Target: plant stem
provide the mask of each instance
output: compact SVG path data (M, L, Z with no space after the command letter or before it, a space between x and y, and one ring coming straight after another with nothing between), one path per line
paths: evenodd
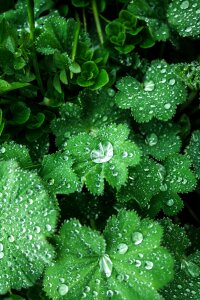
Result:
M83 19L84 29L86 33L87 31L87 21L84 7L83 9Z
M73 45L72 50L71 59L73 63L75 60L77 49L78 42L80 30L80 22L77 12L76 14L76 18L77 22L75 34ZM73 76L73 74L71 71L70 73L70 77L72 80Z
M101 45L103 45L104 41L103 39L103 35L100 22L98 11L97 6L96 0L91 0L92 2L92 9L96 25L97 31Z
M32 55L33 65L35 72L37 82L43 95L45 94L45 93L41 77L38 63L37 56L34 43L35 43L35 28L34 11L34 0L27 0L27 4L28 18L30 30L30 39L32 47Z

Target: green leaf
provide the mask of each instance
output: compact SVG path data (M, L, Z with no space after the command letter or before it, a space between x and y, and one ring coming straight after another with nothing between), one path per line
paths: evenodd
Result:
M170 122L166 123L167 122L161 122L157 120L152 120L152 121L140 125L139 127L141 134L135 135L135 139L138 146L140 146L142 150L145 155L150 155L158 160L163 160L168 156L179 152L181 147L181 141L178 135L178 127L174 124Z
M29 119L31 112L30 108L26 106L27 105L23 102L19 101L13 104L12 104L10 108L13 115L13 117L10 123L15 124L22 124L26 123Z
M173 66L168 65L164 60L159 61L153 61L147 71L144 80L143 85L134 78L129 76L125 77L118 81L117 86L119 91L116 95L116 103L120 108L124 109L131 108L132 114L137 122L148 122L154 117L162 121L166 121L172 118L175 113L177 105L184 102L186 99L186 90L184 85L179 79L174 76L173 70Z
M52 234L55 229L58 209L54 198L50 199L43 186L39 177L33 172L26 171L20 168L16 162L12 161L0 161L0 204L1 208L0 225L1 230L0 243L0 274L1 278L0 285L0 294L4 294L11 289L17 289L26 288L32 285L41 275L45 265L49 264L54 255L53 247L47 242L46 238Z
M40 171L40 175L42 178L46 183L47 187L52 194L69 194L76 191L78 186L79 182L77 177L71 168L72 164L72 160L68 157L66 153L62 152L57 152L55 153L44 156L42 163L42 167Z
M9 142L7 142L3 143L0 147L0 161L15 160L18 162L19 166L23 168L27 168L31 166L32 164L31 158L29 154L29 152L26 146L19 144L17 144L13 141Z
M122 46L124 43L126 38L125 27L122 23L116 20L114 20L106 26L105 30L108 37L111 42L112 43L118 46Z
M75 20L71 19L66 20L62 17L58 16L53 16L45 21L43 27L43 29L39 36L37 37L36 42L36 47L39 52L45 55L49 55L58 52L62 53L67 52L68 55L71 55L72 48L72 44L74 39L76 24Z
M190 141L190 142L185 151L186 153L186 154L192 162L194 168L195 174L196 174L198 179L200 179L200 155L199 151L200 147L200 130L196 130L194 131L193 132Z
M69 102L63 104L60 108L60 117L53 120L51 126L53 132L56 136L56 143L60 148L66 141L66 139L72 135L76 135L81 132L94 132L99 129L102 125L113 123L123 122L127 117L127 112L125 112L116 107L114 103L114 99L115 91L112 89L103 89L96 91L92 91L87 89L82 91L79 95L78 100L81 104L79 105Z
M56 91L61 94L62 92L61 84L60 83L60 79L58 74L55 74L54 78L53 79L53 85Z
M169 23L173 28L177 30L180 35L184 37L196 37L198 38L200 34L200 27L198 26L200 22L200 18L199 1L193 0L187 1L177 0L173 0L169 5L168 12L167 10L167 15Z
M116 299L161 300L162 298L156 290L166 285L172 277L173 260L170 254L160 244L162 233L162 229L158 223L146 219L140 220L136 213L123 210L116 216L110 218L102 236L96 231L81 225L77 220L72 220L65 222L60 231L60 234L57 239L58 249L58 256L55 264L46 269L44 281L44 289L49 296L56 300L63 299L82 299L86 297L89 299L105 299L110 296Z
M103 191L103 178L105 178L112 187L118 188L125 183L128 176L127 167L137 165L140 159L140 152L137 146L132 142L128 140L127 141L129 132L127 126L121 124L117 126L113 124L109 126L100 128L97 132L92 134L82 133L72 137L69 139L65 148L75 161L74 169L85 184L92 194L101 194Z
M128 180L125 186L122 187L117 194L118 202L122 203L133 200L137 202L141 207L145 207L152 197L160 192L160 187L162 183L163 179L161 175L160 165L155 162L151 159L145 158L144 156L139 165L130 169Z
M95 80L95 83L89 88L92 90L96 90L101 88L106 85L109 81L109 77L107 71L105 69L101 69Z
M27 128L32 129L40 128L44 122L45 120L45 114L41 113L40 111L39 113L36 114L38 115L31 115L26 125Z
M72 4L76 7L85 7L89 5L90 1L86 0L71 0Z
M28 83L18 82L14 82L10 83L4 80L0 79L0 94L14 90L22 88L31 85Z

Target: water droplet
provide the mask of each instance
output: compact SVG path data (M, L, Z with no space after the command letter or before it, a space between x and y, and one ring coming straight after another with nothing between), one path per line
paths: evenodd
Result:
M158 138L156 134L154 133L150 133L152 134L147 135L145 141L145 143L149 145L149 146L153 146L157 144L158 140Z
M125 254L128 250L128 245L124 243L120 243L122 244L119 244L117 248L117 252L120 254Z
M168 187L167 184L164 184L160 186L160 191L164 191L162 192L167 191Z
M112 290L108 290L106 293L106 294L108 297L112 297L114 294Z
M47 224L46 226L46 230L49 231L51 231L52 228L50 224Z
M126 158L128 156L128 152L124 151L122 155L122 158Z
M91 158L93 162L98 163L104 163L110 161L113 156L113 147L111 143L110 142L104 143L106 144L99 143L98 148L98 149L93 149L90 155Z
M116 278L118 278L116 279L120 281L120 282L124 281L124 275L122 274L118 274Z
M6 151L5 147L2 147L0 150L0 151L3 155Z
M142 243L143 239L143 234L139 232L134 232L132 235L132 241L133 241L135 245L140 245L138 244Z
M189 6L189 1L183 1L180 6L181 9L187 9Z
M3 250L3 245L4 244L0 243L0 252L4 251Z
M197 9L196 12L198 14L200 14L200 9Z
M96 297L98 294L98 292L97 291L93 291L92 294L92 295Z
M11 243L15 241L15 239L13 235L11 235L8 237L8 241L11 242Z
M192 27L190 27L192 26L188 27L185 29L185 33L186 32L188 33L192 31Z
M198 277L200 274L200 267L196 264L191 261L189 261L183 260L181 264L181 268L183 268L186 272L188 274L192 276L193 277Z
M171 207L169 206L173 206L174 202L174 200L173 199L169 199L169 200L166 202L167 206Z
M177 285L178 289L181 289L183 287L181 285Z
M2 252L0 252L0 258L1 260L4 256L4 253Z
M90 287L89 286L85 286L84 291L84 292L88 293L90 291Z
M165 109L170 109L171 105L170 103L166 103L164 106Z
M141 265L141 261L139 260L135 260L135 265L136 267L140 267Z
M62 296L63 296L68 293L69 289L67 285L63 284L61 284L58 288L58 293Z
M113 97L115 94L115 90L111 88L110 87L107 91L108 95L111 97Z
M106 278L107 277L110 277L112 273L112 269L113 265L112 262L107 254L104 254L100 259L99 261L100 271L105 273Z
M63 278L59 278L59 281L62 283L66 282L65 281L65 279Z
M50 185L54 185L55 180L52 178L48 180L48 184Z
M155 87L155 85L153 81L148 81L150 82L144 82L144 91L153 91Z
M146 261L145 264L145 269L150 270L153 268L153 262L149 261Z
M169 81L169 85L173 86L175 84L176 80L174 79L170 79Z
M95 282L98 286L100 284L100 280L98 279L96 279Z
M35 232L38 233L40 233L40 227L38 226L35 227Z

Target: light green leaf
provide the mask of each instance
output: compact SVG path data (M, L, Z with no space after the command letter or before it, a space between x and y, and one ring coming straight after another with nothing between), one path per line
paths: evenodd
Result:
M82 133L72 137L68 140L65 148L74 160L74 169L93 195L94 194L102 194L102 181L104 177L112 187L118 188L125 183L128 175L127 168L128 166L132 166L138 164L140 157L140 152L137 146L132 142L127 140L129 132L128 127L124 125L116 125L115 124L105 127L100 127L98 131L92 134Z
M116 95L116 103L120 108L124 109L131 108L132 114L137 122L148 122L154 117L162 121L166 121L172 118L175 113L177 105L184 102L186 99L186 91L185 86L180 79L176 78L174 74L173 67L169 65L163 60L159 61L153 61L151 65L148 69L145 76L143 83L138 82L135 78L128 76L123 78L117 83L117 87L119 91Z
M18 82L14 82L10 83L4 80L0 79L0 94L14 90L22 88L31 85L28 83Z
M77 190L77 187L79 183L77 176L76 176L71 167L72 166L72 162L71 160L66 153L62 152L58 152L44 156L42 163L42 167L40 171L40 175L46 183L48 188L51 192L53 194L69 194Z
M168 8L167 14L169 23L172 27L176 29L181 36L186 37L199 37L200 33L200 4L199 0L189 0L184 1L180 0L173 0L170 4Z
M196 174L198 179L200 179L200 144L200 130L195 130L197 131L193 131L191 139L189 144L185 151L186 153L186 154L192 162L194 168L195 174Z
M172 278L173 272L173 259L166 249L160 246L162 234L162 229L158 223L145 219L141 221L134 211L131 212L123 210L116 216L110 218L102 235L91 229L81 225L78 221L74 220L67 221L62 227L59 235L57 239L58 249L58 255L56 263L46 269L44 281L44 289L49 296L55 300L76 299L93 299L100 300L112 297L117 300L123 299L154 300L160 300L163 298L158 294L157 290L165 285Z
M55 229L58 209L54 198L50 199L44 188L40 179L34 172L25 171L20 168L16 162L12 161L0 161L0 205L1 209L0 222L0 275L1 279L0 284L0 294L4 294L11 289L17 289L26 288L33 285L42 273L45 265L49 264L54 255L53 247L47 242L46 237L50 236Z

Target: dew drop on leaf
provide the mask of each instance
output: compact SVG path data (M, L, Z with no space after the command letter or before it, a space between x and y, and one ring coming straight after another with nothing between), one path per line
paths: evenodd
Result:
M117 248L117 252L120 254L125 254L128 250L128 245L124 243L120 243L122 244L119 244Z
M173 206L174 202L174 200L173 199L169 199L166 204L168 204L166 205L170 207Z
M67 285L63 284L61 284L58 288L58 293L62 296L63 296L68 293L69 288L68 287Z
M111 143L109 142L105 143L99 143L98 148L99 149L95 149L91 152L90 156L93 162L98 163L104 163L110 161L113 156L113 147Z
M181 9L187 9L189 6L189 1L183 1L180 6Z
M11 235L8 237L8 241L11 242L11 243L15 241L15 239L13 235Z
M149 145L149 146L153 146L157 144L158 140L158 138L156 134L152 133L148 135L147 136L145 140L145 143Z
M171 105L170 103L166 103L164 106L165 109L170 109Z
M172 79L169 80L169 85L173 86L175 84L176 80L172 78Z
M3 245L4 244L0 243L0 252L4 251L3 250Z
M100 271L104 273L106 277L110 277L112 273L112 270L113 264L108 255L106 254L104 254L100 259L99 261Z
M4 253L2 252L0 252L0 258L1 260L4 256Z
M138 245L142 243L143 239L143 234L139 232L134 232L132 235L132 240L136 246L137 245Z
M200 267L196 264L191 261L189 261L183 260L181 265L181 269L182 267L186 272L188 274L192 276L193 277L198 277L200 274Z
M140 267L141 265L141 261L139 260L135 260L135 265L136 267Z
M144 91L148 91L146 92L150 91L153 91L155 87L155 85L153 81L148 81L150 82L145 82L144 85Z
M112 297L114 294L112 290L108 290L106 293L106 294L108 297Z
M167 184L164 184L160 186L160 191L164 191L162 192L167 191L168 187Z
M149 261L146 261L145 264L145 269L147 270L151 270L153 267L153 262Z

